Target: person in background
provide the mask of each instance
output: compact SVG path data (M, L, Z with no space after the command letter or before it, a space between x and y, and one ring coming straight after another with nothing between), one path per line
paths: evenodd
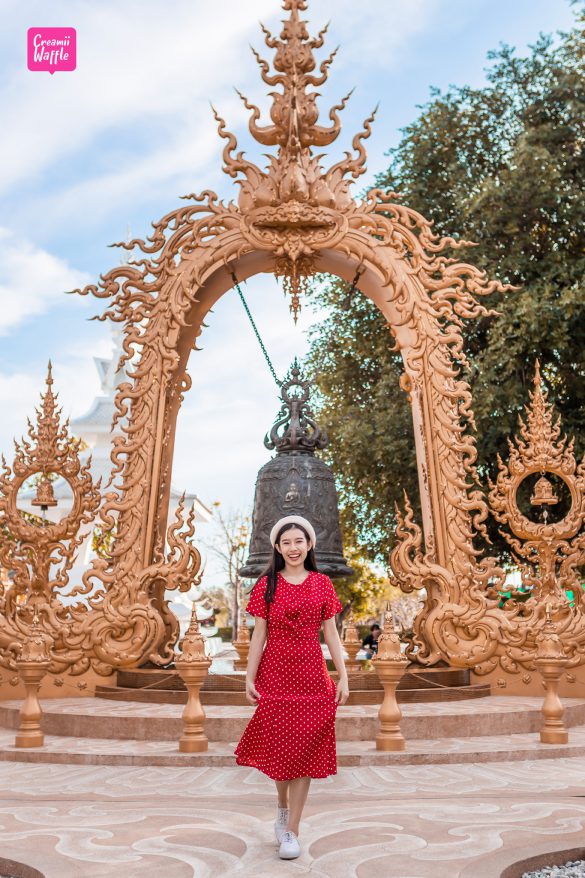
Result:
M366 651L366 658L370 659L377 653L378 647L378 639L381 633L381 627L375 623L370 628L370 633L362 640L362 646Z

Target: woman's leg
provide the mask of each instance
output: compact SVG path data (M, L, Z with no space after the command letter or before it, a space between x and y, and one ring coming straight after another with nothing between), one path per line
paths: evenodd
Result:
M311 779L310 777L301 777L289 781L289 809L288 830L294 832L298 837L299 831L299 825L303 809L308 795Z
M277 789L278 799L278 806L284 808L289 808L289 787L290 781L275 781Z

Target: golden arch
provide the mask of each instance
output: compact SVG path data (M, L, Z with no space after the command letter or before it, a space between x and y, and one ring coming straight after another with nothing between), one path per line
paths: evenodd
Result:
M164 590L189 588L199 568L199 555L187 539L194 532L190 520L182 533L183 509L167 534L166 525L176 419L189 382L185 367L208 310L233 284L233 273L241 280L263 271L283 276L293 296L298 296L306 277L324 270L350 281L360 269L359 287L382 311L405 363L402 385L412 406L423 515L424 540L408 506L406 516L399 518L398 537L391 564L404 589L426 588L426 605L416 622L417 659L428 664L442 658L454 664L496 666L500 633L509 621L486 595L487 581L500 573L491 559L479 562L471 541L488 513L482 495L473 487L475 447L468 428L472 418L470 389L460 374L464 321L488 313L477 298L502 287L471 266L445 256L462 243L436 237L426 219L379 190L371 190L361 203L351 197L348 185L365 171L365 141L375 114L371 114L343 160L324 171L312 148L329 145L341 132L339 116L347 97L329 111L330 127L319 126L313 89L324 83L333 55L317 66L313 52L323 44L324 31L312 39L298 13L306 8L305 0L283 0L288 15L279 39L265 31L266 45L274 51L273 70L256 54L263 79L274 91L270 125L259 127L260 110L242 98L251 113L250 131L259 143L278 148L264 171L246 159L217 113L225 170L240 186L238 202L222 203L212 191L186 197L186 203L157 222L150 238L121 245L141 249L144 259L112 269L99 282L80 291L109 301L103 318L124 323L126 356L137 358L131 381L120 387L116 403L120 417L131 413L123 435L115 441L112 458L119 485L107 498L102 512L105 528L116 524L117 535L111 563L96 561L88 579L97 578L107 587L87 626L98 670L136 663L148 657L159 663L170 661L179 625L164 601Z

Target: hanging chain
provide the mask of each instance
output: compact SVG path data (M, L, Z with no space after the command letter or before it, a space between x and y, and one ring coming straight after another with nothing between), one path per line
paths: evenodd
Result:
M254 320L238 281L234 272L230 272L236 290L239 296L247 315L267 364L270 371L275 382L278 387L282 387L283 381L278 379L273 365ZM326 357L332 347L333 339L330 339L318 361L317 366L310 379L308 379L310 383L314 385L320 375L324 365ZM347 310L355 293L359 279L362 273L362 266L360 265L357 270L349 290L341 306L345 310Z
M236 289L241 300L252 327L264 356L270 371L277 386L281 387L283 382L278 379L273 365L256 325L236 277L232 271L231 275Z

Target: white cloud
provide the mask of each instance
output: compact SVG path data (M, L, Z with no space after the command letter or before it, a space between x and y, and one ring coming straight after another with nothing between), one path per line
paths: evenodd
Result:
M220 144L207 102L211 98L226 116L230 128L242 129L243 112L234 110L231 89L233 84L256 97L266 92L246 43L250 40L271 61L273 52L265 47L256 20L262 17L277 34L284 14L272 0L225 1L211 5L199 0L175 0L170 14L167 6L130 0L121 5L113 0L92 4L75 4L62 0L51 5L52 24L76 26L78 37L78 66L74 74L23 74L18 68L11 72L0 95L4 116L12 121L3 142L3 160L0 170L0 190L8 193L23 183L42 182L15 204L19 217L35 209L44 231L50 223L79 219L85 209L95 219L116 213L122 204L139 203L156 189L173 190L175 182L183 189L185 179L192 188L209 186L209 175L220 168ZM428 26L436 14L438 0L412 0L407 4L367 2L357 6L347 0L316 0L308 11L311 32L332 16L332 33L320 57L339 40L343 47L337 66L390 68L396 65L411 36ZM39 0L15 7L5 26L5 33L19 33L45 16L44 3ZM53 167L61 174L58 192L47 171ZM372 108L359 108L360 119ZM62 163L71 161L65 175Z
M31 316L43 313L59 302L63 302L65 291L84 285L89 281L89 276L73 268L64 261L44 250L37 247L29 241L18 238L8 229L0 227L0 335L4 335Z
M349 65L367 70L383 67L385 71L395 70L401 63L409 49L410 39L432 25L435 18L444 13L444 5L438 0L409 0L405 2L381 2L377 0L363 0L357 4L354 0L319 0L310 4L308 17L311 31L315 31L327 21L331 19L330 36L323 52L329 47L329 52L339 42L340 50L335 62L338 69ZM455 14L457 5L463 9L468 4L463 0L457 0L451 4L450 15Z
M217 183L223 185L221 174L221 149L215 125L202 126L196 118L177 121L176 129L160 147L149 149L97 175L82 176L63 189L57 200L52 193L42 192L28 200L26 210L39 217L37 228L45 230L55 225L65 226L72 223L82 222L86 228L106 222L115 213L125 216L160 194L160 200L166 202L168 210L179 205L178 196L212 187ZM242 116L241 108L232 101L235 117ZM144 229L133 229L132 233L142 238Z
M11 121L3 143L3 161L0 170L0 189L9 189L25 180L29 182L55 163L88 149L93 143L101 153L114 152L122 132L126 140L134 135L134 150L142 156L173 128L173 120L186 117L199 97L209 99L231 85L238 59L244 53L247 32L251 33L257 17L274 10L272 0L248 0L247 4L229 2L229 13L195 0L175 0L170 13L167 6L128 0L122 6L115 1L73 5L65 0L51 4L51 23L77 27L77 70L70 74L23 74L19 68L13 71L0 95L4 117ZM44 2L23 4L3 27L15 34L47 17Z
M0 44L5 72L0 98L4 118L10 122L3 136L3 161L0 167L0 190L10 193L13 228L34 228L38 239L50 240L53 226L61 241L58 255L6 231L0 232L4 277L0 277L0 335L14 329L23 353L10 374L0 374L0 402L6 414L0 433L0 446L6 448L12 434L21 431L44 385L41 367L34 375L26 360L28 322L35 315L47 315L63 298L63 291L93 280L70 265L78 243L88 251L92 237L101 243L120 238L128 215L123 206L143 205L154 193L171 210L177 194L221 184L221 146L207 101L211 97L246 149L251 141L244 131L244 112L230 89L235 84L266 109L265 89L246 44L251 41L268 60L273 60L255 21L261 17L275 33L284 15L277 0L215 0L175 0L167 5L153 0L52 1L48 22L46 0L28 0L5 8ZM256 471L269 456L261 442L278 409L276 391L235 293L231 293L218 303L201 340L204 352L191 355L193 385L180 414L175 460L176 483L196 491L207 502L218 497L237 506L251 499ZM352 134L378 97L388 91L417 34L432 26L440 11L440 0L409 0L408 4L373 0L310 0L308 16L312 33L331 17L330 35L320 59L340 41L342 48L320 106L326 115L329 90L338 95L337 78L361 84L360 96L348 110L345 139ZM287 304L272 278L254 278L246 288L249 301L280 376L307 347L301 331L293 327ZM55 362L55 380L66 413L82 414L99 389L92 356L100 353L96 335L80 328L78 349L51 350L50 317L46 317L48 333L36 360L48 352ZM22 42L27 27L41 23L78 28L78 68L73 74L33 74L23 69ZM451 19L467 4L463 0L452 0ZM136 236L144 236L149 217L144 217L144 226L131 229ZM103 270L120 259L115 251ZM373 92L372 101L363 98L364 90Z

